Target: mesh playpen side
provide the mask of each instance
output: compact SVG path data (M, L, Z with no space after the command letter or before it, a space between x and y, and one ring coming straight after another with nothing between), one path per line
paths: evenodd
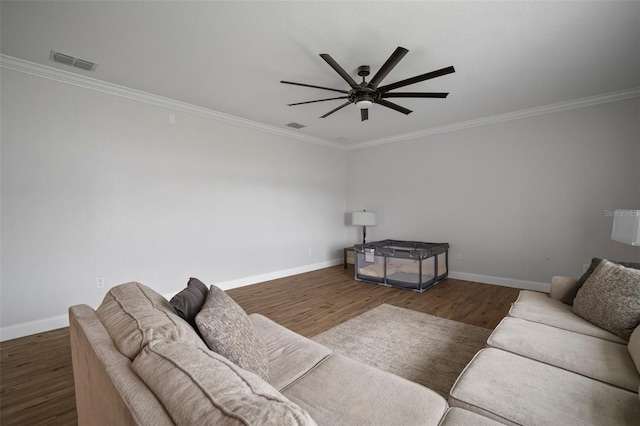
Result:
M377 283L378 284L408 289L421 292L447 278L448 274L448 243L431 243L393 240L386 240L365 244L358 244L354 246L355 254L355 280Z

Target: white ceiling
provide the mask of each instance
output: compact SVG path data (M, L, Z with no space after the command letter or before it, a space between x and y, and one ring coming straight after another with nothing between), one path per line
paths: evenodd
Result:
M308 126L296 132L347 146L518 111L640 87L640 2L579 1L559 2L395 2L280 2L94 1L74 2L52 1L1 1L1 54L69 71L283 129L289 121ZM384 85L453 64L456 73L406 87L401 90L451 92L447 99L397 99L393 101L415 111L407 116L375 104L366 122L361 122L356 107L351 105L324 119L317 118L340 104L340 100L288 107L288 103L339 96L333 92L280 84L280 79L348 90L346 82L317 55L327 52L359 82L355 69L364 64L372 66L372 76L398 45L410 51L384 81ZM99 64L93 74L49 61L52 49Z

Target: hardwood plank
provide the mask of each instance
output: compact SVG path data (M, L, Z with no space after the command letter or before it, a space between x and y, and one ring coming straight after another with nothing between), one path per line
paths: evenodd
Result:
M346 269L340 265L333 267L294 276L230 290L226 292L249 313L260 313L304 336L311 337L384 303L390 304L490 329L494 328L505 315L519 293L518 289L451 279L445 281L422 293L354 281L353 264ZM14 425L77 425L68 328L61 329L0 343L0 422L3 426Z
M383 303L387 303L477 326L493 329L508 312L509 308L519 293L518 289L451 279L446 280L422 293L387 287L369 283L354 281L353 264L346 269L338 266L308 273L230 290L226 292L232 297L249 313L260 313L304 336L311 337Z
M69 338L69 327L0 343L0 422L3 426L14 425L72 425L77 423Z

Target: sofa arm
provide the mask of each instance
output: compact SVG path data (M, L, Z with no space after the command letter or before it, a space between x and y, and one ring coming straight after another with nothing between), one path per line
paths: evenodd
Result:
M562 299L565 294L578 280L577 278L566 277L562 276L556 276L552 277L550 294L550 298L558 300Z

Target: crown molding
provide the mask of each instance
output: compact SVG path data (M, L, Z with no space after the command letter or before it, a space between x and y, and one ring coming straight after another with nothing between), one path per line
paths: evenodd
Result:
M107 82L86 76L35 63L6 55L0 55L0 67L56 81L121 97L199 116L235 125L306 142L325 146L345 151L345 146L330 142L323 139L310 136L250 120L202 107L119 85Z
M347 151L405 141L413 139L515 120L627 99L636 97L640 97L640 88L636 88L609 93L497 115L435 127L390 137L377 139L349 145L345 145L287 130L198 106L92 78L5 55L0 55L0 67L17 71L48 79L150 104L260 131L301 141L320 145L340 150Z
M422 137L458 131L460 130L499 123L531 117L600 104L618 101L636 97L640 97L640 88L631 89L614 92L553 104L497 115L441 126L395 136L368 141L347 146L347 150L353 150L414 139Z

